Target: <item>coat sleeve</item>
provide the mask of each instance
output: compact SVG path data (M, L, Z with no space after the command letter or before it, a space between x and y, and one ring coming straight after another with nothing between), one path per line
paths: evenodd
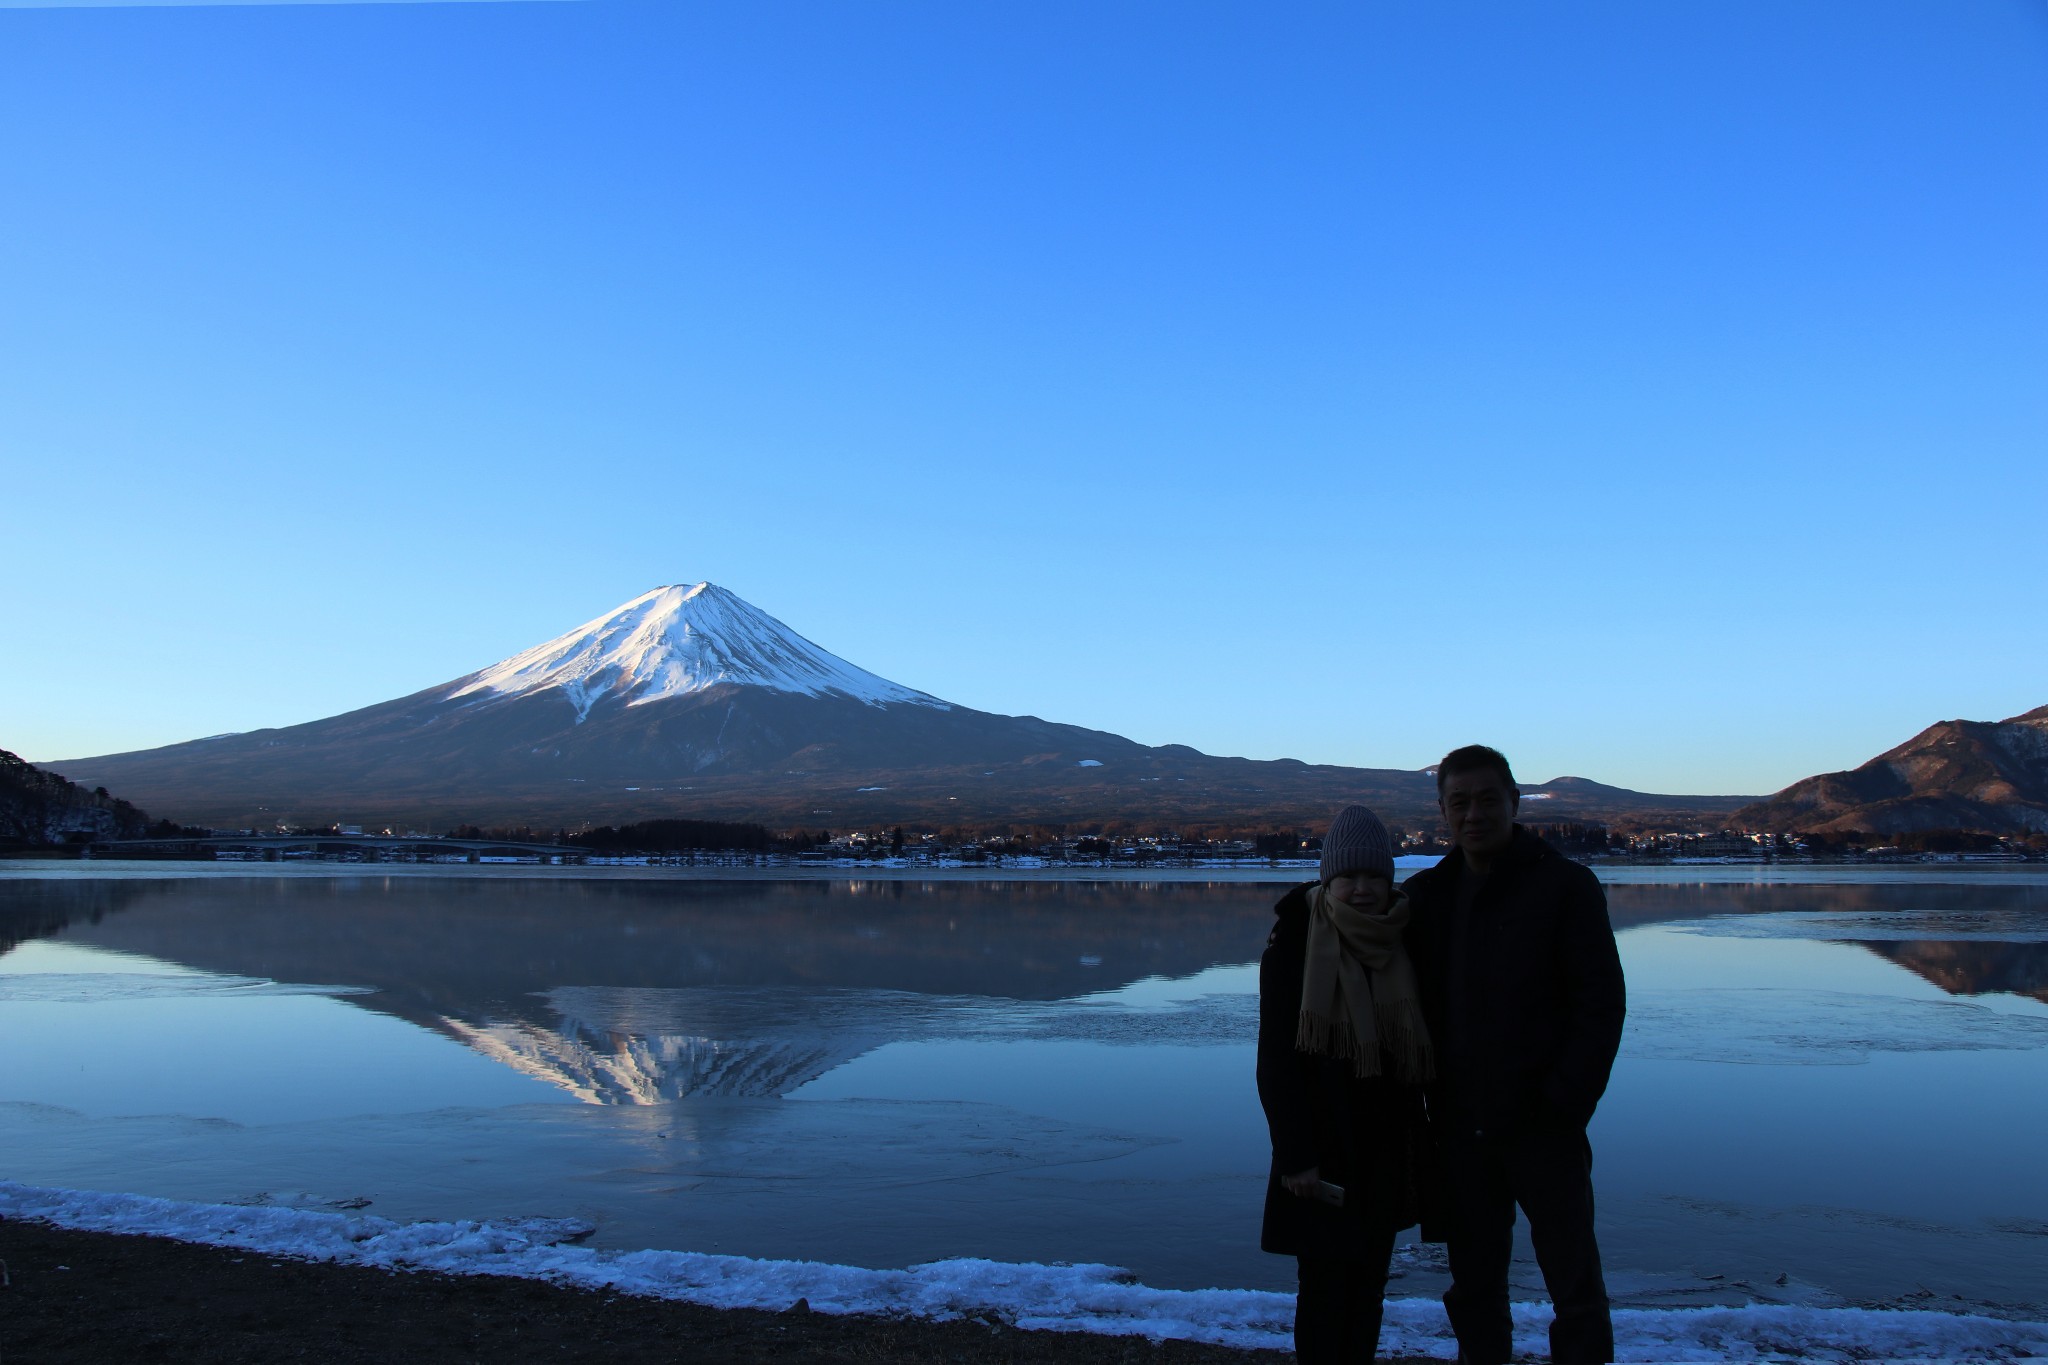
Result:
M1300 991L1300 963L1297 956L1286 951L1282 943L1269 944L1260 963L1260 1013L1256 1073L1258 1092L1267 1118L1277 1172L1290 1175L1320 1164L1315 1145L1308 1077L1293 1044L1297 1029Z
M1416 971L1424 1010L1434 1043L1440 1049L1444 1046L1445 1035L1442 1011L1445 983L1440 939L1443 911L1437 894L1440 875L1435 869L1425 869L1408 878L1401 886L1410 903L1410 921L1403 935L1404 945Z
M1589 1122L1606 1087L1621 1038L1626 1011L1624 978L1601 884L1589 869L1574 865L1559 924L1558 967L1563 979L1565 1012L1563 1036L1542 1092L1544 1103L1557 1117L1579 1128Z

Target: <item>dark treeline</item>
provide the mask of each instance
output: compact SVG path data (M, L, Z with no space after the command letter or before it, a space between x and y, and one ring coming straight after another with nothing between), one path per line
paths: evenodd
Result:
M168 838L203 834L162 819L152 823L146 813L125 800L110 795L104 787L87 790L62 777L33 766L9 751L0 750L0 848L33 849L89 844L99 839Z
M1829 854L1856 852L1880 848L1893 848L1906 853L1987 853L2028 849L2039 851L2048 850L2048 834L2005 836L1954 830L1933 830L1889 834L1854 831L1798 835L1811 852Z
M1531 824L1530 829L1554 848L1568 856L1583 856L1604 855L1609 852L1612 842L1609 830L1603 825L1574 822Z
M658 819L619 826L599 826L575 832L526 826L480 826L466 823L449 829L444 837L468 841L553 845L609 852L659 853L708 850L731 851L782 851L810 847L814 837L806 833L779 836L758 823L738 823L685 819Z
M525 826L506 827L498 826L486 828L471 824L461 824L447 831L445 838L478 841L502 841L507 843L566 844L570 837L565 831L541 829ZM337 832L338 826L330 825L317 828L301 828L295 832L303 834L327 834Z
M1270 860L1317 857L1322 829L1269 821L1193 824L1174 831L1143 832L1136 822L998 824L992 827L903 825L855 830L835 841L832 829L773 829L759 822L669 818L581 829L456 825L444 837L471 841L578 848L594 853L646 854L728 852L794 855L835 846L863 857L906 854L987 857L1035 856L1121 859L1254 857ZM2004 854L2038 858L2048 854L2048 832L2002 835L1955 829L1895 833L1858 831L1768 835L1735 831L1653 832L1570 820L1527 824L1528 828L1565 855L1580 858L1738 854L1768 857L1807 856L1822 859L1936 855ZM112 840L204 838L211 831L157 819L101 788L89 791L0 749L0 850L76 849ZM1392 828L1388 831L1398 854L1449 854L1442 828ZM278 826L277 833L341 836L341 825Z
M760 824L680 819L660 819L619 826L603 826L567 836L565 842L573 846L593 849L658 853L699 850L774 851L792 847L792 841L777 836Z

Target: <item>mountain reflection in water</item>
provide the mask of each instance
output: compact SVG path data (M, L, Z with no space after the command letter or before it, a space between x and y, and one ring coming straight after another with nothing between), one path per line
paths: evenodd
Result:
M888 1268L953 1257L1125 1265L1148 1285L1290 1288L1292 1267L1256 1249L1270 1144L1253 1088L1256 974L1277 882L699 880L467 871L140 878L81 869L0 872L0 1000L16 1041L0 1094L0 1142L23 1183L223 1203L287 1192L374 1199L378 1214L403 1221L572 1214L597 1222L604 1247L665 1247ZM2048 1280L2037 1136L2048 1124L2047 878L1825 869L1765 882L1673 869L1603 869L1632 992L1630 1029L1593 1137L1602 1161L1602 1243L1622 1305L1848 1300L1922 1305L1928 1294L2035 1304ZM1517 1297L1541 1296L1534 1263L1518 1260ZM1443 1287L1415 1270L1400 1292L1426 1295Z
M1861 939L1866 928L1878 939L1905 933L1927 938L2012 936L2022 940L2048 937L2048 884L1971 882L1965 875L1946 882L1903 880L1830 881L1823 878L1750 882L1679 882L1662 879L1628 882L1629 869L1601 869L1611 917L1617 932L1637 925L1713 917L1752 918L1763 915L1823 918L1843 931L1825 936L1837 939Z
M228 975L373 987L351 1002L428 1028L589 1103L651 1105L693 1096L777 1098L890 1041L980 1033L1024 1004L1065 1000L1257 958L1276 889L1239 883L472 880L354 878L97 884L104 897L82 896L79 883L9 883L0 925Z
M2048 1003L2048 886L2037 884L1979 884L1961 883L1835 884L1797 882L1681 886L1654 884L1608 886L1610 909L1617 929L1672 919L1674 909L1684 907L1687 919L1715 917L1714 931L1738 936L1809 937L1853 945L1903 967L1954 996L2012 993Z
M1993 993L2021 994L2048 1004L2048 943L1912 940L1859 943L1862 947L1913 972L1950 994L1972 996Z
M1250 1042L1256 1025L1249 998L1239 995L1155 1010L1087 1000L1149 978L1179 979L1258 958L1278 884L1078 881L760 881L351 877L0 882L0 950L45 935L146 956L225 976L370 987L351 1003L412 1022L593 1105L654 1105L697 1096L780 1098L885 1044L916 1040L1034 1036L1113 1042ZM2048 1003L2048 892L2035 885L1610 884L1616 927L1706 919L1723 931L1810 934L1862 947L1958 996L2013 991ZM1967 924L1974 938L1941 937Z

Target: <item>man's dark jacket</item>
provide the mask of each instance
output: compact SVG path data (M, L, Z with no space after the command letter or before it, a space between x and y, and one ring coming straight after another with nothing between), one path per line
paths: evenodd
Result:
M1591 870L1566 858L1518 824L1511 845L1496 860L1467 911L1460 913L1458 890L1466 866L1460 850L1403 884L1414 908L1406 940L1419 975L1425 1014L1437 1049L1439 1082L1430 1092L1431 1118L1443 1137L1513 1135L1584 1128L1606 1087L1623 1028L1626 991L1602 888Z

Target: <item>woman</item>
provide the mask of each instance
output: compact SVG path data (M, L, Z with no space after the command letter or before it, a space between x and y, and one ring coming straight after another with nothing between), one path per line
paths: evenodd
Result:
M1257 1081L1274 1148L1261 1241L1263 1250L1297 1257L1299 1276L1295 1329L1297 1358L1306 1363L1370 1361L1377 1349L1385 1287L1396 1233L1420 1220L1426 1147L1422 1086L1434 1073L1431 1047L1402 933L1408 917L1407 899L1393 884L1392 844L1379 818L1355 804L1338 813L1324 841L1318 882L1291 889L1275 906L1277 920L1261 962Z

